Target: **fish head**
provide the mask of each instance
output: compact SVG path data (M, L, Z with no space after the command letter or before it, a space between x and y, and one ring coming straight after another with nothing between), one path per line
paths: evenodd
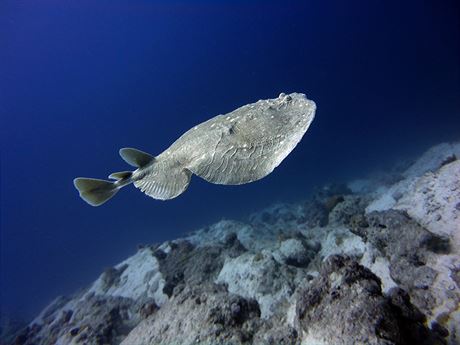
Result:
M276 98L265 100L260 100L255 103L244 106L227 115L223 115L218 119L222 123L223 133L219 135L229 135L238 134L252 143L257 141L270 140L277 137L280 141L291 138L293 142L300 139L307 130L314 117L316 106L314 102L308 99L304 94L298 93L292 93L288 95L282 93Z
M286 127L304 130L306 131L314 118L316 109L316 105L314 101L307 99L306 95L301 93L292 93L287 95L283 93L281 93L278 98L274 100L276 104L277 114L278 120L282 121Z

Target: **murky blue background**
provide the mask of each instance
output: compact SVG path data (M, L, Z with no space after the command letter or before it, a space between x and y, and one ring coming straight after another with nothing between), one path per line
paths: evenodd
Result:
M30 318L57 295L70 293L94 280L104 268L115 264L134 252L137 244L158 242L178 237L189 231L223 218L243 218L253 211L277 201L295 201L306 197L313 187L328 181L341 181L360 176L404 154L419 152L434 143L460 138L460 4L456 0L408 1L198 1L8 0L0 2L1 271L1 311ZM294 91L305 93L319 105L316 119L301 143L272 175L256 183L236 187L211 185L194 176L189 190L178 198L167 202L153 200L129 186L104 206L94 209L81 201L71 182L75 176L106 177L109 173L129 168L118 156L118 149L129 145L157 155L189 128L213 116L230 111L244 104Z

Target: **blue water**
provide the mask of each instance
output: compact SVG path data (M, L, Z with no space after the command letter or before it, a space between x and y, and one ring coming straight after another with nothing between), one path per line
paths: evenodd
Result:
M32 317L58 294L67 294L90 283L106 268L134 253L137 244L159 242L177 237L222 218L242 219L251 212L277 201L295 201L306 197L313 187L329 181L343 181L382 166L401 155L418 152L434 143L460 138L460 4L457 0L361 1L216 1L23 0L0 2L1 232L1 311L25 318ZM302 92L318 103L317 117L301 143L273 174L258 182L237 187L212 185L194 177L189 189L177 199L165 202L151 199L129 186L102 207L92 209L79 198L71 182L77 176L105 178L109 173L129 168L117 155L119 147L131 146L157 155L189 128L209 118L263 98L275 98L281 92Z

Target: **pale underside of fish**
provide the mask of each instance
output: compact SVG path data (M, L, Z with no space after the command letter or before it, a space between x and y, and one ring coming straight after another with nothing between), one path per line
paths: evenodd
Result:
M293 93L288 95L282 94L277 98L265 100L243 106L227 114L216 116L190 129L175 141L168 149L156 156L131 148L120 149L121 158L138 169L109 175L116 182L86 178L75 178L74 184L83 199L91 205L97 206L102 204L113 196L122 187L131 183L152 198L163 200L174 198L187 190L192 173L214 184L235 185L244 184L258 180L270 174L286 157L300 141L314 119L316 108L315 103L299 93Z

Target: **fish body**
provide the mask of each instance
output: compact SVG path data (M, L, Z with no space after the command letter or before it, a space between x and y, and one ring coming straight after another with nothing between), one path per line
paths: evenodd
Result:
M132 182L135 186L148 195L156 199L167 200L178 196L187 189L192 173L211 183L229 185L237 185L256 181L270 174L295 147L308 129L315 116L316 105L303 94L293 93L288 95L282 94L277 98L265 100L243 106L227 114L216 116L190 129L180 137L167 149L156 157L135 149L121 149L120 154L125 161L138 168L133 172L112 173L111 177L117 179L116 183L109 182L112 191ZM90 181L103 181L91 179L77 178L74 183L83 198L89 203L96 206L108 200L100 197L90 201L92 194L101 194L100 190L108 189L109 184L92 189Z

